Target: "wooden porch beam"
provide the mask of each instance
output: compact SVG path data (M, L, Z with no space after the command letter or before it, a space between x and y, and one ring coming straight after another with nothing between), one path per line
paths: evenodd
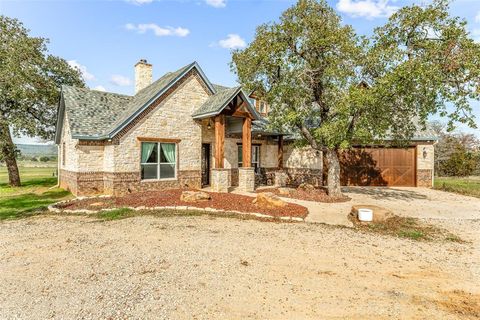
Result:
M220 168L218 169L224 168L224 153L225 131L225 116L221 114L215 117L215 168Z
M242 133L242 163L243 167L247 168L251 167L251 134L251 128L252 120L249 118L244 118L243 120Z

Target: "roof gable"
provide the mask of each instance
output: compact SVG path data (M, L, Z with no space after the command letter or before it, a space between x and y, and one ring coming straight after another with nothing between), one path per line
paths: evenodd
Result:
M201 119L215 116L221 113L236 96L240 96L245 103L248 110L253 116L256 121L262 118L255 109L250 102L247 95L243 91L241 86L237 86L239 87L228 88L221 91L211 96L205 101L203 105L196 110L191 116L195 119Z
M169 72L145 88L141 90L134 96L130 96L73 87L67 86L62 86L62 92L59 107L57 126L57 134L63 126L63 117L65 112L70 119L70 125L73 139L93 140L103 140L112 138L145 110L156 100L170 89L181 79L194 69L198 74L204 83L210 94L214 95L221 86L214 87L207 78L196 61L173 72ZM56 140L60 139L57 135Z

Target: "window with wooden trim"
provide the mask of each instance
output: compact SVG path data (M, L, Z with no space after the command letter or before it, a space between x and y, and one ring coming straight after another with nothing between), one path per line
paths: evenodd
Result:
M164 179L176 179L176 143L141 142L141 180Z
M255 172L259 173L260 169L260 145L252 145L251 150L251 165L255 170ZM242 144L238 144L238 166L239 168L243 166L243 149Z
M263 114L266 114L267 112L267 105L265 101L259 101L259 112Z
M61 148L62 165L63 166L65 166L66 162L66 146L65 142L63 142Z

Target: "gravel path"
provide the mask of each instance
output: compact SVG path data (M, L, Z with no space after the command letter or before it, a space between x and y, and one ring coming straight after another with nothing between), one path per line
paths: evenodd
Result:
M466 244L421 242L363 233L351 229L303 223L285 224L211 217L164 217L144 216L115 221L103 222L88 217L43 216L0 223L0 319L265 319L317 319L321 318L378 319L470 319L441 306L441 302L446 293L458 290L479 294L479 248L480 220L464 220L462 230L469 230L474 242Z

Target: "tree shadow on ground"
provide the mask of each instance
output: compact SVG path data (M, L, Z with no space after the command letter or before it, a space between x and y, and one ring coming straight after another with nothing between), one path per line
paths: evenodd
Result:
M406 200L404 201L412 200L416 200L427 199L427 196L419 192L413 190L403 189L384 187L343 187L342 190L346 193L363 195L368 196L376 200L380 200L384 199L389 200Z

